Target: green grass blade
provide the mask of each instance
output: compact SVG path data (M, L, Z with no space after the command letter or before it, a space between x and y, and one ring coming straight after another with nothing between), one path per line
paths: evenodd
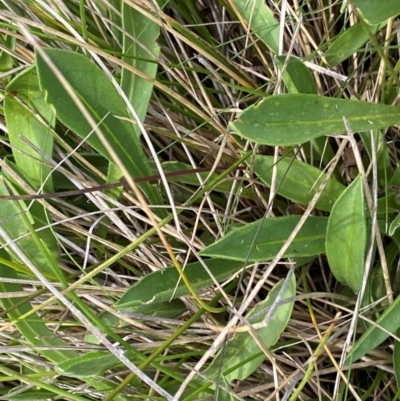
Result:
M263 219L261 222L259 220L241 227L237 228L230 232L224 237L201 251L199 255L242 261L265 261L273 259L287 240L299 221L300 216L289 216ZM325 252L325 236L327 224L327 218L323 217L310 217L305 223L297 236L287 250L284 257L298 257L315 256Z
M400 114L397 107L351 100L337 99L314 95L289 95L272 96L253 106L248 107L231 126L235 133L244 138L260 144L282 146L294 145L303 143L322 136L344 133L343 115L349 121L354 131L367 131L373 129L378 129L395 124L400 123Z
M366 242L367 238L366 232L367 226L365 215L365 206L362 182L362 177L358 176L339 198L333 207L329 218L326 236L326 251L331 270L337 279L349 286L357 293L361 287L364 270Z

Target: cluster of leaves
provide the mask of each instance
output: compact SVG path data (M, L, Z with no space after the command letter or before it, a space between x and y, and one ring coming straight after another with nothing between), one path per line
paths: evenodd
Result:
M3 104L4 128L12 153L3 152L0 188L0 238L0 292L11 295L1 297L3 325L14 329L10 347L11 363L0 366L0 372L11 387L3 391L10 400L47 399L56 396L71 400L106 399L124 400L146 396L149 387L163 399L197 399L211 396L221 401L238 399L233 386L235 381L261 384L257 371L263 363L274 363L273 351L287 347L286 353L297 353L294 335L285 343L280 336L292 332L299 308L295 293L309 293L307 270L324 260L342 293L332 284L330 296L347 300L334 308L353 308L354 317L374 302L387 310L374 309L341 366L349 369L400 329L400 298L396 293L396 256L400 245L396 189L400 184L395 148L388 145L386 128L400 123L397 102L399 62L393 68L387 48L382 48L376 35L391 24L400 10L398 2L356 1L342 4L340 16L343 29L306 57L296 57L292 50L283 57L280 36L289 20L281 24L264 0L220 2L233 20L238 20L252 42L252 57L259 54L265 68L272 64L277 72L267 87L262 87L243 65L234 63L225 52L215 47L216 40L202 23L202 14L194 1L183 5L166 3L110 1L92 8L81 2L79 11L73 2L65 2L66 9L52 13L46 2L25 8L3 1L2 26L7 33L2 42L0 69L4 71ZM339 83L347 78L334 70L367 44L382 63L383 86L376 102L362 101L354 90L351 98L322 94L318 75L310 73L315 57L325 65L321 72ZM91 204L77 199L29 202L18 199L19 194L57 191L94 182L116 183L126 176L137 200L121 189L90 196ZM309 394L308 383L317 362L337 326L337 318L320 333L311 302L306 303L321 344L312 350L302 382L298 383L300 368L283 396L294 401L300 393ZM208 351L193 339L192 329L202 317L207 332L216 333ZM225 178L241 170L254 175L257 187L254 191ZM71 348L69 325L86 330L81 352ZM289 271L283 279L272 275L281 259L302 269L302 275ZM137 331L137 342L146 337L152 353L143 352L125 337L128 331ZM22 34L29 45L30 66L18 65ZM392 367L400 388L400 344L395 340ZM190 175L190 170L205 158L211 172L219 162L219 172ZM198 53L197 63L183 64L184 44ZM345 150L354 153L355 163L339 168L339 159ZM158 173L163 185L135 181ZM73 316L65 323L57 311L56 301ZM195 347L176 347L187 332ZM167 185L163 174L187 170L189 174L172 177ZM340 397L357 385L343 381L340 386ZM252 263L263 268L255 284L256 271L246 275ZM364 400L378 385L383 373L361 396ZM49 326L56 321L66 335L55 335ZM192 211L198 212L201 232L196 236L197 222L193 224ZM212 218L204 217L202 199L207 200ZM24 359L11 349L16 343L18 351L30 346ZM232 122L229 116L238 103L242 110ZM232 313L228 320L217 317L229 307ZM216 295L207 302L207 288L213 287ZM239 288L244 293L239 308L236 302ZM236 334L219 351L231 330ZM80 16L80 21L64 19L64 15ZM213 361L195 375L213 353ZM44 364L28 358L30 350ZM194 26L192 30L179 22L181 18ZM255 391L242 398L259 399ZM378 186L384 188L384 195L378 197ZM134 285L128 284L131 276L138 279ZM206 313L215 314L211 325ZM268 187L269 202L262 197ZM287 212L295 205L300 213ZM247 213L249 201L255 210ZM35 18L45 24L39 28Z

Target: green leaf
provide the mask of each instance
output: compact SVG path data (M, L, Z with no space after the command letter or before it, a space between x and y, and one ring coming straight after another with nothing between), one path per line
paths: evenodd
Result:
M53 398L57 394L44 390L27 390L29 391L24 391L23 393L12 395L7 395L7 399L10 401L47 401Z
M325 59L330 66L334 66L342 62L355 54L366 42L370 40L369 36L362 24L359 22L354 25L344 30L338 35L334 39L325 53ZM375 34L379 30L383 28L386 24L383 24L379 26L375 26L371 28L371 34Z
M245 139L261 144L277 146L297 145L322 136L343 133L345 129L342 117L346 117L354 131L364 131L381 128L395 124L400 123L400 115L398 107L384 105L351 100L330 98L316 95L292 94L271 96L257 104L247 108L231 126L234 132Z
M188 310L185 305L180 299L172 299L174 300L157 303L152 303L148 305L135 305L131 307L123 309L124 313L133 313L144 315L157 317L170 318L174 318ZM106 325L109 327L113 327L118 328L128 326L129 324L128 322L109 312L104 312L99 315L99 319Z
M2 200L0 210L0 219L3 228L12 239L18 239L18 245L25 254L36 266L44 274L50 278L54 278L54 274L49 264L49 259L43 255L31 234L28 225L30 220L33 224L33 229L37 229L45 225L45 219L41 205L35 205L33 211L36 215L36 221L32 218L32 214L27 212L27 208L24 202L20 201L20 209L15 201ZM1 176L0 183L0 196L10 195L4 183L5 178ZM47 229L45 233L41 233L43 240L47 238L50 244L54 245L51 232ZM21 207L26 212L26 215L21 215ZM14 189L9 181L8 186ZM52 256L57 256L53 251ZM16 256L12 253L13 258Z
M297 58L291 56L287 62L286 56L276 56L275 59L278 67L282 70L286 62L286 67L283 74L283 80L289 92L293 94L299 93L308 94L317 94L318 92L311 73L309 69L305 66L303 62Z
M220 371L221 365L224 377L230 383L234 380L244 380L254 372L262 363L266 357L251 334L252 333L246 332L235 334L234 338L227 344L226 348L217 355L204 373L212 378L216 378ZM266 348L275 345L288 323L293 309L294 301L292 301L278 306L272 315L267 326L256 330ZM270 292L267 298L250 311L246 318L252 324L258 323L263 321L268 313L268 309L275 302L285 280L281 280ZM295 275L292 275L289 281L289 284L282 295L282 300L293 298L296 293L296 284Z
M53 137L50 131L55 122L54 110L46 104L43 92L40 90L36 70L31 67L14 78L6 88L6 93L4 103L4 111L10 142L13 152L14 159L18 167L22 170L29 180L32 186L37 190L51 172L52 168L41 162L42 156L38 153L25 141L20 137L23 135L38 148L42 150L45 155L52 156L53 148ZM52 180L50 179L46 181L44 189L49 192L53 191Z
M400 327L400 295L395 300L384 312L376 322L376 325L371 325L370 327L355 344L347 356L344 363L348 365L355 362L377 347L388 338L391 333L395 333Z
M151 171L146 157L142 149L134 129L133 124L123 119L130 117L122 100L114 87L108 78L95 64L85 57L73 52L48 48L42 50L64 77L83 103L100 128L120 160L133 178L151 175ZM36 60L41 88L46 92L46 100L53 105L56 111L57 118L64 124L82 138L86 138L92 129L68 93L42 57L36 52ZM139 184L152 204L162 204L161 196L156 188L148 183ZM114 161L98 137L93 133L87 140L89 144L111 162Z
M15 61L14 58L16 43L16 36L13 28L9 27L8 26L8 30L13 33L8 35L3 32L0 38L1 49L0 52L0 71L8 71L12 69Z
M224 376L221 376L218 380L219 387L218 392L215 393L217 398L213 398L218 400L219 401L237 401L238 398L236 397L232 394L227 391L223 390L225 388L229 389L229 383Z
M230 232L224 237L200 252L201 256L208 256L241 261L266 261L274 258L288 238L299 221L301 216L292 215L283 217L269 218L259 220L236 229ZM284 257L296 257L315 256L325 252L325 235L328 219L325 217L313 217L309 217L294 240L285 253Z
M182 281L175 267L171 266L164 269L153 272L147 275L129 289L115 305L115 308L122 309L142 306L152 304L157 304L189 294L187 287ZM213 259L204 261L216 280L220 282L227 279L238 271L243 265L237 262L228 262L225 260ZM189 264L185 267L185 273L190 282L195 290L199 290L211 286L214 282L209 275L200 262Z
M349 286L357 293L361 287L364 270L365 260L365 252L367 236L366 233L367 225L365 217L365 209L362 182L362 177L358 176L344 192L339 198L333 207L329 219L326 237L326 252L329 264L332 272L337 279Z
M47 249L54 261L59 260L59 243L52 229L49 225L51 218L46 210L40 203L36 202L30 203L29 212L28 212L25 201L20 203L22 209L18 208L14 201L1 200L0 217L8 220L8 223L4 225L9 231L9 235L20 235L17 230L25 231L28 236L29 230L26 221L30 222L35 233L36 238L39 238L42 243ZM31 178L26 175L26 171L17 166L9 160L4 160L10 170L4 172L4 179L13 181L8 173L11 170L23 180L29 184L33 184ZM25 251L29 248L34 247L33 253L36 257L35 260L39 260L42 254L33 242L31 237L24 237L17 243L24 244ZM49 260L42 258L44 262L40 265L47 267L50 266ZM7 195L10 193L0 189L1 195ZM12 187L13 192L16 194L20 193L17 188ZM21 211L23 209L26 220L22 219ZM6 206L5 202L9 203Z
M321 170L308 164L289 157L283 157L278 160L277 167L277 185L276 189L278 194L294 202L307 206L315 194L318 190L319 186L326 176ZM316 205L319 210L330 211L335 202L345 189L345 186L340 183L333 178L330 178L327 183ZM270 156L258 155L251 161L253 170L266 185L271 186L272 176L274 161L274 157Z
M389 236L393 236L396 230L399 228L400 224L400 215L399 213L391 223L389 227L389 231L388 232Z
M386 20L391 17L393 17L400 13L400 2L397 0L387 0L383 1L379 0L353 0L354 5L359 8L367 22L370 24L377 24Z
M122 2L123 42L123 52L124 56L122 60L132 66L146 74L153 79L156 74L158 66L156 58L159 54L159 48L156 44L156 40L159 35L159 25L153 22L124 2ZM143 122L145 117L150 99L153 89L153 84L145 79L140 77L124 67L121 74L121 87L127 96L135 110L141 122ZM134 128L138 137L140 136L140 130L136 124Z
M243 20L253 33L276 54L279 52L279 24L270 8L266 4L264 0L254 0L250 2L247 0L233 0L233 4Z
M69 359L57 364L55 368L56 372L65 376L78 377L83 378L97 376L112 368L119 363L118 359L107 351L96 351L94 352L90 352L78 357Z

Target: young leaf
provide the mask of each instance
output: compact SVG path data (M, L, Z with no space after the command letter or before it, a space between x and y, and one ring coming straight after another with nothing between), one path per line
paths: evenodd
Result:
M326 251L329 264L332 272L338 280L349 286L357 293L361 287L364 270L366 239L366 228L365 210L362 182L362 177L358 176L343 193L336 202L332 209L329 219L326 237Z
M343 115L347 118L354 131L366 131L400 123L400 115L398 107L352 100L330 98L316 95L298 94L286 94L288 95L271 96L257 104L249 107L241 113L239 117L231 126L234 132L245 139L261 144L277 146L285 146L301 144L315 138L325 135L338 134L344 132Z
M307 205L318 190L320 184L325 178L325 174L319 169L301 161L287 157L283 157L278 160L277 167L277 193L292 201L303 205ZM319 210L330 211L334 203L345 189L345 186L340 183L333 178L330 178L316 205ZM271 186L274 161L274 157L270 156L257 155L252 162L253 170L266 185Z
M201 251L200 255L243 261L266 261L274 258L288 238L299 221L300 216L294 215L282 217L270 218L259 220L236 229L228 233L227 235ZM315 256L325 252L325 236L327 224L327 217L313 217L309 217L294 240L285 253L284 257L298 257Z

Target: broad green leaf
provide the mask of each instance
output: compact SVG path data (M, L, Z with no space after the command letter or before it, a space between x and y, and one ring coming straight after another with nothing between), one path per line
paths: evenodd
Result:
M249 107L241 113L239 117L231 126L234 132L245 139L261 144L279 146L297 145L322 136L338 134L345 132L343 117L346 117L354 131L367 131L373 129L378 129L395 124L400 123L400 113L398 107L352 100L330 98L316 95L298 94L286 94L288 95L271 96L257 104Z
M138 307L152 303L157 304L189 294L187 287L180 278L175 266L171 266L161 270L153 272L147 275L129 289L114 306L119 309ZM218 282L225 280L236 273L243 265L241 263L228 261L219 259L205 260L205 262L210 271ZM202 289L211 286L214 282L209 275L200 262L188 264L185 268L185 273L191 284L195 290Z
M107 76L92 62L85 57L73 52L48 48L43 50L56 68L60 71L88 110L100 128L120 160L128 170L132 178L142 177L152 174L146 157L137 138L133 124L123 119L130 117L122 100ZM46 92L46 100L55 107L57 118L83 139L93 130L63 86L42 57L36 52L36 59L41 89ZM139 184L146 194L151 204L162 204L161 196L156 188L148 183ZM113 162L112 158L98 137L93 132L87 140L90 145L109 160Z
M249 331L235 334L234 338L227 344L226 348L217 355L204 373L212 378L217 378L222 365L222 373L226 380L230 383L234 380L244 380L256 370L262 363L266 357ZM262 340L266 348L275 345L288 323L293 309L294 301L292 301L278 306L272 315L267 326L256 330L259 336ZM267 298L250 311L246 318L252 324L262 322L268 314L268 309L275 301L282 287L284 281L282 279L270 292ZM289 284L282 295L282 301L295 297L296 292L296 285L295 274L290 279Z
M58 260L59 256L58 240L49 225L51 218L44 207L40 203L36 202L30 203L29 212L25 209L28 202L21 202L21 206L25 216L31 222L33 227L36 232L36 236L42 241L43 245L47 247L48 251L52 256L54 260ZM10 169L26 182L31 186L33 183L29 176L25 174L27 172L9 160L5 160L5 162ZM3 210L0 210L0 218L7 218L10 222L11 229L16 229L15 222L16 222L25 228L26 232L28 232L26 225L20 215L15 217L16 220L14 222L14 215L10 215L3 213ZM13 208L16 214L18 209L15 204L11 206L12 201L1 200L0 205L4 205L4 202L8 202L7 207ZM13 182L6 171L4 174L4 178ZM16 194L20 193L17 189L13 188L13 192ZM44 266L49 266L49 262L44 262Z
M354 5L359 8L367 22L370 24L377 24L386 20L391 17L393 17L400 13L400 2L397 0L387 0L383 1L379 0L353 0Z
M297 58L291 57L288 62L283 76L283 80L289 92L293 94L299 93L302 94L318 94L318 90L316 86L312 75L309 69L305 66L303 62ZM311 143L316 160L320 157L327 166L335 155L330 144L327 138L321 137L319 138L315 138ZM286 60L286 56L278 56L275 58L278 66L282 70ZM333 174L337 179L341 179L340 175L336 170Z
M329 46L325 54L325 58L328 64L332 66L336 65L342 62L352 56L370 39L368 34L364 28L362 23L359 22L354 25L344 30L338 35L337 35ZM381 24L383 25L371 27L371 34L375 34L379 30L387 24Z
M178 299L172 299L174 300L157 303L151 303L147 305L135 305L128 308L124 308L124 313L133 313L150 316L168 318L174 318L188 310L182 301ZM99 315L99 319L108 327L113 327L118 328L127 326L129 323L115 315L109 312L104 312Z
M293 57L289 58L288 63L286 60L286 56L278 56L274 58L280 70L282 70L286 62L287 64L283 74L283 80L289 92L293 94L299 93L308 94L317 94L318 92L316 87L311 73L309 69L305 66L303 62L297 58Z
M240 15L241 19L245 21L251 32L253 33L263 42L276 54L279 52L279 24L270 8L266 4L264 0L254 0L250 1L246 0L233 0L232 3Z
M23 393L12 395L8 395L7 399L10 401L47 401L53 398L57 394L44 390L27 390L29 391L24 391Z
M370 327L355 344L347 356L344 363L347 365L355 362L373 350L389 337L390 333L395 333L400 327L400 297L397 297L393 303L388 307L376 322L376 325L371 325Z
M150 77L155 78L158 66L156 58L159 54L159 48L156 44L157 37L159 36L159 25L153 22L124 2L122 2L123 42L123 61L133 66ZM143 122L145 117L150 99L153 89L153 84L138 76L126 68L122 68L121 79L121 86L135 110L141 122ZM137 125L133 125L138 137L140 136L140 131Z
M208 256L241 261L266 261L274 258L288 238L299 221L301 216L294 215L282 217L270 218L259 220L236 229L230 232L224 237L200 252L201 256ZM324 217L312 217L308 218L298 234L285 253L284 257L298 257L315 256L325 252L325 236L328 218Z
M53 137L50 131L55 122L54 110L46 104L44 94L40 89L35 68L29 68L17 76L7 85L4 103L4 111L9 137L13 152L14 159L18 167L22 170L29 180L30 185L38 189L53 169L41 162L42 156L35 151L22 137L23 135L38 148L42 150L45 155L52 156L53 146ZM44 189L49 192L53 190L51 178L46 181Z
M357 293L361 287L364 270L366 241L367 237L366 232L367 228L362 181L362 177L358 176L343 193L336 202L332 209L329 219L326 236L326 252L329 264L332 272L337 279L349 286Z
M278 160L277 167L277 185L276 189L279 194L292 201L307 206L319 188L319 186L327 175L317 168L293 158L287 157L283 157ZM330 211L335 202L345 189L345 186L334 179L330 178L317 203L316 207L321 210ZM251 162L253 170L264 183L269 186L271 185L274 161L274 157L270 156L257 155Z
M34 213L37 215L35 221L32 217L32 214L26 211L27 208L24 202L18 202L22 206L19 208L15 201L1 200L0 215L0 220L2 227L13 240L18 240L17 244L25 254L47 277L54 278L54 275L48 262L48 258L41 253L36 243L32 237L26 224L30 224L29 220L33 221L33 228L35 229L39 228L45 224L45 221L40 219L44 217L40 209L40 205L34 205ZM0 177L0 195L5 196L10 194L4 184L5 177ZM52 241L51 234L48 230L43 238ZM26 212L26 216L21 215L21 207ZM11 183L7 182L8 186L12 188ZM13 260L17 261L18 259Z
M55 369L57 373L61 374L65 376L80 377L80 378L97 376L110 369L119 363L118 359L107 351L97 351L93 352L90 352L80 356L66 360L56 365Z

